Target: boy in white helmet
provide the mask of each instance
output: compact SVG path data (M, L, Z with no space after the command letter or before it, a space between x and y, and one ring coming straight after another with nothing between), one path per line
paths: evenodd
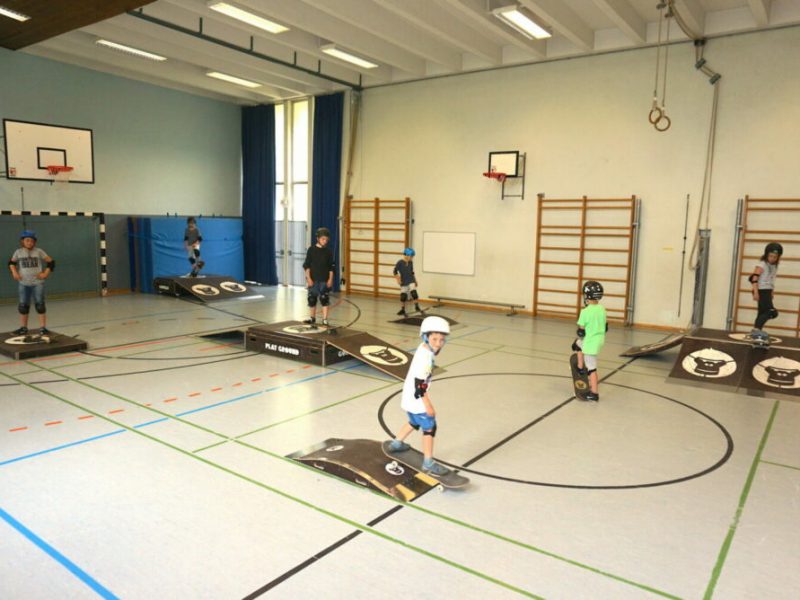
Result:
M398 433L389 448L389 452L403 452L411 447L403 441L412 431L421 429L423 433L423 471L438 476L446 474L449 470L433 460L433 447L437 426L434 408L429 395L435 356L442 350L450 330L448 321L439 316L429 316L424 319L420 328L420 335L423 340L415 352L403 386L401 406L407 413L408 421Z

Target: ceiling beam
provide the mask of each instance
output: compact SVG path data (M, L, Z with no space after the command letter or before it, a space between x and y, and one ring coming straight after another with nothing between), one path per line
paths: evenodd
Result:
M637 45L646 43L646 23L632 6L628 0L593 0L596 5L608 16L623 33L627 37Z
M522 4L546 22L539 25L550 25L561 34L582 50L591 50L594 46L594 31L562 0L521 0Z
M380 36L386 40L421 58L438 64L453 72L462 71L462 58L460 53L438 42L438 35L433 36L375 3L362 0L302 0L307 4L331 16L342 20L368 33Z
M452 15L430 0L373 0L378 4L400 16L421 29L439 37L445 42L467 53L471 54L494 65L500 65L502 61L502 47L479 34L477 30L461 27L453 20Z
M748 0L748 4L755 20L757 25L760 27L766 27L769 23L769 17L771 2L771 0Z
M481 31L485 31L509 44L528 52L539 58L545 58L547 54L547 46L545 40L529 40L509 27L500 23L487 9L485 0L441 0L448 6L461 18Z

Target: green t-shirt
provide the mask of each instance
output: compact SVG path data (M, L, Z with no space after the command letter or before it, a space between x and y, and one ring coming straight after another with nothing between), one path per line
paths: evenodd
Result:
M594 355L598 354L604 344L606 328L606 309L600 304L589 304L582 309L578 321L578 326L586 330L586 334L583 340L583 347L582 351L587 354Z

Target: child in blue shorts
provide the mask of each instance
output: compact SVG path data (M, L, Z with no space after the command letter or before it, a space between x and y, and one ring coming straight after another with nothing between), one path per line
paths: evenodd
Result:
M54 269L55 261L43 250L37 246L37 234L31 230L24 230L20 235L21 247L16 250L8 264L12 276L18 283L20 327L14 331L15 335L28 335L28 317L32 303L38 315L41 335L49 334L46 324L46 311L44 287L44 282Z
M398 433L396 438L390 443L389 452L403 452L411 447L403 441L412 431L421 429L423 433L423 471L438 476L446 474L449 470L433 460L434 439L437 427L435 410L429 396L429 390L435 358L443 347L450 330L448 321L439 316L429 316L424 319L420 328L420 335L423 341L416 350L404 382L401 406L408 414L408 421Z

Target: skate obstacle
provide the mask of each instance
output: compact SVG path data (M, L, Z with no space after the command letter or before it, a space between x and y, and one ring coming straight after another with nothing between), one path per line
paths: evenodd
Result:
M382 493L402 501L410 501L431 489L439 487L439 482L431 476L399 463L386 456L382 450L381 442L364 439L346 439L333 438L287 456L292 459L342 479Z
M249 327L245 335L245 349L326 367L351 358L355 358L391 376L403 381L407 373L412 356L407 352L365 332L343 327L328 327L320 325L313 326L296 321L286 321L278 323Z
M680 345L683 341L686 335L685 333L676 333L656 342L640 346L636 346L632 347L619 355L623 357L640 357L655 354Z
M83 350L88 347L88 342L51 331L45 335L30 333L26 335L16 335L12 332L0 333L0 353L16 360L23 360Z
M263 298L264 296L246 285L229 276L219 275L204 275L199 277L171 276L156 277L153 281L153 288L158 293L177 297L186 296L191 296L203 302L212 302L222 300Z
M695 383L714 384L743 390L783 394L800 397L800 338L770 336L769 346L762 347L754 343L748 333L699 328L684 337L679 355L670 374L674 378Z

